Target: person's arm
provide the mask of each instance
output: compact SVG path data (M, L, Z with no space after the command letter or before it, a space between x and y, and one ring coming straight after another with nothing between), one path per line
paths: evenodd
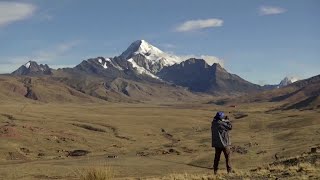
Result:
M224 120L226 121L220 121L219 123L222 128L226 130L232 130L232 125L230 121L228 120Z

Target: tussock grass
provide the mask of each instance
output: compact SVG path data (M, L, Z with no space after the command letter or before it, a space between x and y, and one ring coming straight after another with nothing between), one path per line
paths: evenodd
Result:
M110 180L115 178L115 171L109 166L94 166L84 169L77 170L77 172L76 172L80 180Z
M298 167L297 173L298 172L303 171L308 173L309 172L313 172L317 171L316 167L309 163L300 163L300 165L299 163L297 167Z

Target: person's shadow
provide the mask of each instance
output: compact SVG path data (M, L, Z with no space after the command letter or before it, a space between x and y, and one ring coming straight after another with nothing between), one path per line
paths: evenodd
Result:
M177 164L190 166L194 167L199 168L210 170L213 170L213 167L209 167L196 165L187 163L173 161L160 159L152 157L147 157L147 158L160 161L172 163Z
M206 167L192 164L186 164L186 165L198 168L208 169L209 170L213 170L213 167Z

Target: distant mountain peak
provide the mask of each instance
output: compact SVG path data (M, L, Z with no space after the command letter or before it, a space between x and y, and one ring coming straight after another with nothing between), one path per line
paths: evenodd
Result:
M121 55L124 59L128 59L135 55L140 54L147 56L154 54L159 55L165 53L158 48L152 45L146 41L144 40L137 40L132 43L131 44Z
M38 66L38 63L36 61L30 60L28 62L24 64L25 67L29 69L35 66Z
M278 87L280 88L286 86L295 82L299 80L298 78L292 76L288 76L286 77L280 82Z
M40 64L40 65L35 61L29 60L28 62L18 68L16 71L12 72L13 75L39 75L43 74L48 75L52 74L50 67L46 64Z
M141 43L140 44L138 51L140 53L146 54L145 55L153 53L159 54L163 53L165 53L156 47L152 45L144 40L141 40L137 41Z
M29 61L24 65L26 68L30 68L32 60L31 62L31 60Z
M127 60L134 57L134 56L141 55L146 58L149 62L156 63L160 62L164 65L166 66L168 65L172 65L176 63L180 63L181 62L181 58L177 56L163 52L163 51L144 40L136 40L119 56Z
M160 71L163 67L172 65L181 62L181 58L177 56L163 52L163 51L144 40L137 40L130 44L130 45L120 56L120 58L124 60L139 74L144 74L148 75L152 77L156 77L157 76L153 76Z
M182 63L182 66L186 65L190 65L194 64L198 66L202 66L206 68L210 67L207 61L203 58L192 58L186 59L190 56L177 56L173 54L167 53L154 46L148 42L144 40L137 40L130 44L130 46L119 56L122 60L127 62L138 74L144 74L148 75L152 77L151 74L156 75L165 67L168 67L173 65ZM219 64L215 64L213 68L223 69Z

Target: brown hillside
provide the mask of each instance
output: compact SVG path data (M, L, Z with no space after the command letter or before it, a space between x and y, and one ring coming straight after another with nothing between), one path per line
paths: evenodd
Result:
M13 101L11 100L20 101L32 101L36 100L40 102L56 102L60 103L77 102L104 102L97 98L92 97L76 90L62 83L53 80L48 77L22 77L4 76L0 76L0 96L2 101Z
M285 87L262 92L263 93L257 93L249 95L241 96L236 98L232 98L224 99L214 102L214 103L219 104L245 103L260 102L278 102L282 103L282 106L276 109L290 110L288 109L315 109L320 108L320 102L319 98L320 94L320 75L303 80L302 80Z

